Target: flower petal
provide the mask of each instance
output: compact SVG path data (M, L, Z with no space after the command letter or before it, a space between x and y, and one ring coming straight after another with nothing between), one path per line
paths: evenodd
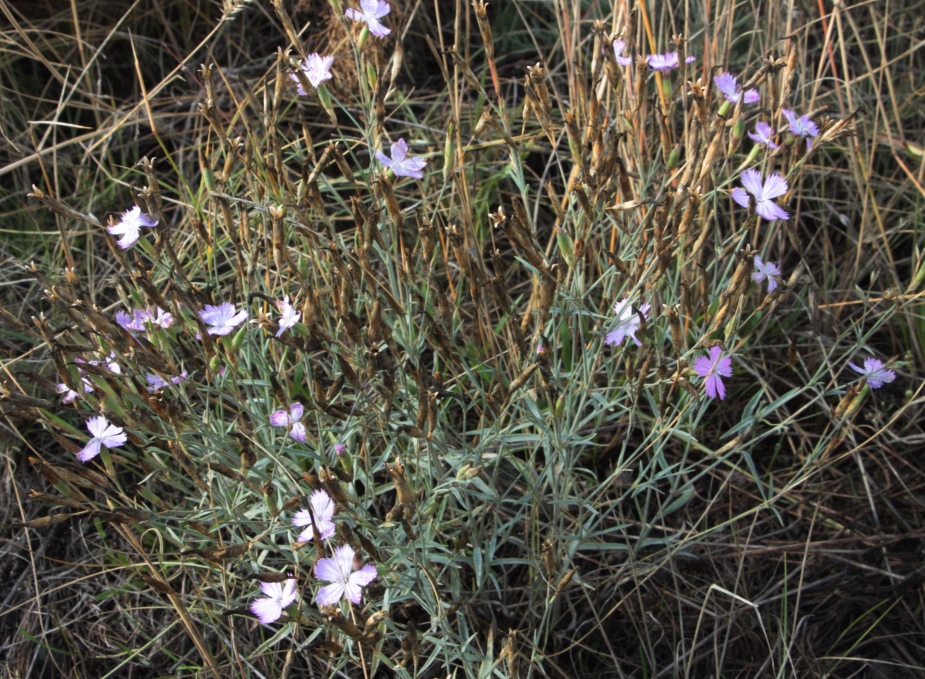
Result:
M250 606L251 612L257 617L261 624L267 625L278 620L281 616L283 608L275 599L269 598L261 598L252 602Z

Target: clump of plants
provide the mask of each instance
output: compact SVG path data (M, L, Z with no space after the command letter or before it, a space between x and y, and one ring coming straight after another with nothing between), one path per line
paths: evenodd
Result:
M106 221L37 185L30 198L59 216L65 239L105 250L113 271L91 296L84 272L25 265L44 289L47 311L30 319L5 318L50 358L55 376L39 394L7 386L5 398L58 442L54 455L31 457L50 487L34 495L51 509L33 528L72 518L114 531L136 551L127 567L135 583L173 612L206 674L270 675L310 666L346 676L577 676L556 660L574 644L590 643L593 667L620 623L612 615L627 592L680 558L692 557L725 522L705 513L691 520L685 509L711 478L743 475L761 508L774 508L783 496L766 475L767 455L795 425L815 417L813 436L790 444L796 484L825 468L877 390L903 380L905 364L870 341L892 312L833 329L821 348L810 332L824 322L804 301L823 285L799 230L801 181L855 132L856 113L840 117L807 110L794 86L800 79L793 43L784 42L736 74L704 48L702 36L676 35L656 46L643 7L577 26L567 62L527 66L516 88L502 80L487 3L471 5L480 40L467 58L460 45L433 46L446 87L446 120L426 118L402 80L401 31L386 1L334 2L333 16L347 37L331 54L308 51L312 33L297 29L283 2L273 2L288 42L259 84L232 80L218 62L202 64L197 175L182 174L170 154L139 158L133 185ZM641 642L630 662L658 663ZM768 359L768 346L789 346Z

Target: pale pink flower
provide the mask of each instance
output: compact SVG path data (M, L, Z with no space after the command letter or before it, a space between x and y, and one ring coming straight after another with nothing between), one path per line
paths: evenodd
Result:
M369 563L354 571L354 563L355 553L350 545L344 545L335 549L332 558L323 558L318 560L315 566L315 574L319 579L330 583L319 590L316 597L316 602L323 607L337 604L345 596L351 603L360 604L362 596L362 588L366 586L376 578L377 574L376 568Z
M148 391L152 393L165 388L171 383L175 385L178 385L187 378L188 374L186 370L184 370L179 375L171 377L169 382L156 373L147 373L145 376L149 384Z
M317 89L324 81L331 80L333 76L330 71L334 60L334 56L322 56L316 52L308 55L300 65L300 68L312 86ZM298 93L303 96L308 94L303 88L299 79L296 74L290 72L289 76L297 85Z
M93 436L86 445L76 456L79 461L86 462L99 455L102 446L108 449L121 446L127 442L127 436L122 428L111 424L103 416L96 416L86 421L86 427Z
M723 350L719 346L715 346L710 349L709 356L701 356L696 359L693 366L696 373L705 379L704 385L707 396L714 399L718 396L721 400L725 398L726 390L721 377L731 377L733 373L731 358L723 355Z
M122 236L116 243L123 249L128 249L139 239L141 227L153 228L159 223L146 214L141 212L141 209L137 205L123 213L121 221L106 228L111 235Z
M304 509L297 511L292 518L292 525L299 527L307 527L300 534L298 538L299 542L309 542L313 540L313 522L321 539L328 539L334 535L336 529L333 520L336 505L326 491L319 489L313 492L310 498L311 511Z
M377 20L389 14L391 8L388 2L384 0L360 0L360 10L356 10L352 8L346 9L345 16L357 22L365 22L369 28L369 32L375 36L382 38L386 36L392 31Z
M621 66L627 66L633 63L632 57L622 56L626 46L626 40L618 39L613 41L613 49L616 62Z
M342 443L336 443L333 448L335 453L339 456L341 456L347 453L347 446Z
M301 316L301 312L297 312L289 302L288 294L283 300L278 300L276 304L281 314L278 323L279 328L276 337L280 337L284 331L291 328L300 321Z
M300 421L304 413L304 406L299 402L295 402L290 407L288 411L284 410L277 410L270 414L269 419L271 425L277 427L289 427L289 436L300 443L305 443L307 432L304 424Z
M298 595L296 589L297 581L293 578L289 578L283 583L260 583L260 589L266 597L255 600L250 604L250 609L258 618L261 624L268 625L281 617L283 610L289 607L296 599Z
M375 157L384 165L392 170L397 177L404 176L419 179L423 179L423 169L427 163L422 157L409 157L407 143L402 138L392 144L391 149L392 157L390 158L380 151L375 151Z
M246 320L247 316L247 310L236 313L236 309L235 305L226 302L216 306L206 304L200 314L201 319L209 326L208 331L210 335L222 336L227 335L237 326Z
M748 90L743 93L741 87L738 83L736 77L730 73L725 72L714 77L714 82L717 88L725 97L730 103L737 103L741 98L747 104L757 103L760 99L760 95L757 90L753 88Z
M789 220L789 214L774 202L775 198L785 194L788 190L788 183L778 174L771 174L762 185L761 175L757 170L750 169L743 171L742 178L744 188L735 188L732 192L732 198L742 207L749 208L749 199L746 191L754 196L756 200L756 213L770 222L776 219Z
M878 359L873 357L865 358L863 367L858 366L853 363L849 362L848 366L863 376L871 389L877 389L888 383L893 382L896 377L895 372L884 367L884 363Z
M651 54L646 57L649 66L652 70L664 72L673 70L679 68L679 56L677 52L670 52L663 54ZM685 63L690 64L696 60L695 56L690 55L685 59Z
M615 304L614 311L617 316L617 326L605 336L605 344L613 346L620 346L626 337L630 337L637 346L642 346L642 342L636 337L641 321L639 314L647 319L651 308L650 304L646 303L641 305L637 313L629 302L629 298L625 298Z
M790 132L799 137L803 137L807 138L807 149L811 147L812 139L819 134L819 128L807 115L797 116L794 111L787 109L781 109L781 111L788 120Z
M755 126L755 133L748 132L748 136L755 142L767 146L772 150L780 147L773 141L774 131L772 127L763 121L758 121Z
M764 263L760 256L755 255L754 260L754 270L752 274L752 279L759 284L766 280L767 282L767 292L769 293L774 291L778 285L777 279L780 277L781 271L777 263L770 262Z

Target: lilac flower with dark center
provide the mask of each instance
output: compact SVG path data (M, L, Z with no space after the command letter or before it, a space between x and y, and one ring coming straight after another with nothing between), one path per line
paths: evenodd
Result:
M758 284L766 280L767 282L767 292L769 293L774 291L778 285L777 280L782 272L776 263L770 262L764 263L759 255L755 255L754 260L754 271L751 278Z
M328 539L334 535L336 529L333 520L336 505L326 491L319 489L313 492L310 498L311 513L308 509L302 509L295 513L292 519L292 525L299 527L307 527L300 534L298 538L299 542L309 542L314 539L313 524L317 529L321 539Z
M350 8L346 9L345 16L357 22L365 22L369 30L374 36L382 38L386 36L392 31L377 20L387 15L390 13L390 4L384 0L360 0L360 11Z
M304 424L300 421L304 413L304 406L299 402L295 402L290 407L288 411L284 410L278 410L270 414L269 419L272 426L279 427L289 427L289 436L300 443L305 443L307 432Z
M391 149L392 157L390 158L380 151L375 151L375 157L384 165L392 170L397 177L404 176L419 179L423 179L423 169L427 163L422 157L409 157L407 144L402 138L392 144Z
M760 121L755 124L755 133L748 132L748 136L755 142L767 146L771 149L776 149L780 147L773 141L774 130L767 123Z
M704 385L707 396L714 399L718 396L721 400L725 398L726 390L721 377L731 377L733 373L731 358L723 355L723 350L719 346L715 346L710 349L709 356L701 356L696 359L693 366L696 373L705 379Z
M121 446L127 442L127 436L122 428L111 424L103 416L97 416L86 421L86 427L93 437L76 456L79 461L87 462L101 453L101 447L112 448Z
M235 305L226 302L216 306L206 304L200 314L201 319L209 326L208 331L210 335L222 336L227 335L237 326L246 320L248 311L244 310L236 313L236 309Z
M646 58L650 68L655 71L666 72L679 68L679 57L677 52L669 52L664 54L650 54ZM696 56L690 55L685 59L685 63L690 64L696 60Z
M354 563L355 553L350 545L344 545L335 549L332 557L319 559L315 566L315 575L321 580L330 583L319 590L316 597L316 602L323 607L337 604L345 596L351 603L360 604L362 596L362 589L378 576L374 565L366 564L354 571Z
M267 597L258 599L251 603L250 609L258 618L261 624L268 625L281 617L283 610L289 607L296 599L298 595L296 589L297 581L293 578L289 578L283 583L260 583L260 589Z
M738 83L736 77L730 73L726 72L714 77L714 82L718 90L725 96L726 100L732 103L737 103L741 98L747 104L757 103L760 99L760 95L757 90L753 88L748 90L743 93L741 87Z
M788 190L788 183L778 174L771 174L762 185L761 175L757 170L750 169L743 171L742 178L743 188L735 188L732 192L732 198L742 207L749 208L749 199L746 191L755 197L757 214L770 222L776 219L789 220L789 214L775 203L774 199L785 194Z
M871 389L877 389L888 383L893 382L896 377L895 372L884 367L884 363L878 359L873 357L865 358L863 367L858 366L849 361L849 367L863 376Z
M149 215L142 213L140 207L136 206L123 213L121 221L106 228L111 235L122 236L116 243L123 249L128 249L139 239L141 226L151 228L157 226L158 222L152 219Z
M621 66L627 66L633 63L632 57L626 56L622 56L626 46L626 41L621 39L613 40L613 49L616 62Z
M807 140L807 152L811 148L812 138L816 137L819 133L819 128L807 115L797 116L792 110L786 109L780 109L789 122L789 131L798 137L805 137Z
M297 312L289 302L288 294L283 300L278 300L276 304L281 314L278 323L279 328L276 337L280 337L284 331L293 327L301 319L301 312Z
M617 326L605 336L605 344L612 346L620 346L626 337L630 337L637 346L642 346L642 342L636 337L641 321L639 314L641 313L644 318L648 318L651 305L647 303L640 305L638 314L629 302L629 298L625 298L615 304L614 311L617 316Z
M300 70L303 72L310 83L316 89L324 82L332 79L332 75L330 71L334 60L334 56L322 56L316 52L307 56L300 65ZM289 76L297 85L298 93L304 97L308 94L303 88L299 79L295 73L290 73Z

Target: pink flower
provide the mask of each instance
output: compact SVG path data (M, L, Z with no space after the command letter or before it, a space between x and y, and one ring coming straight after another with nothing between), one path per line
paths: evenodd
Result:
M289 436L300 443L304 443L306 439L307 433L304 425L300 421L304 413L304 406L299 402L295 402L290 407L289 411L283 410L279 410L270 414L269 419L272 426L279 427L289 427Z
M149 322L154 326L166 329L173 325L174 320L173 315L156 306L155 310L147 309L135 309L130 315L124 311L117 311L115 317L116 322L122 327L132 333L145 332L145 323Z
M251 603L250 609L258 618L261 624L268 625L281 617L283 610L289 607L296 599L298 595L296 589L297 581L293 578L289 578L283 583L260 583L260 588L263 594L267 595L266 598L260 598Z
M620 346L626 337L630 337L637 346L642 346L642 342L636 337L636 333L639 328L641 321L639 314L640 312L647 320L651 307L649 303L644 304L639 307L639 313L633 310L627 297L615 304L614 311L617 316L617 326L605 336L605 344L613 346Z
M279 328L276 337L280 337L284 331L293 327L301 319L301 312L296 312L289 301L288 295L282 300L278 300L276 303L281 315L278 322Z
M62 399L62 403L69 404L73 402L76 398L84 393L92 393L94 390L91 382L86 378L82 376L81 381L78 385L82 390L82 392L78 392L70 389L65 383L60 383L56 385L56 392L63 395Z
M314 524L317 528L321 539L327 539L335 535L335 525L333 521L335 505L328 493L321 489L313 491L310 500L311 511L303 509L295 513L292 519L292 525L300 527L306 526L297 539L301 542L308 542L313 540L313 515L314 517Z
M649 66L652 70L664 72L673 70L679 67L679 57L677 52L670 52L663 54L651 54L646 57ZM685 63L693 63L697 58L693 56L689 56L685 59Z
M627 66L633 63L632 57L622 56L626 46L626 40L613 40L613 48L616 61L620 66Z
M736 77L730 73L726 72L714 77L714 82L717 88L725 97L730 103L736 103L743 98L742 88L738 83ZM760 95L757 90L752 88L744 92L744 104L751 104L760 101Z
M338 443L334 445L334 451L339 457L347 453L347 446L342 443Z
M332 79L332 75L330 71L334 60L334 56L322 56L316 52L306 57L300 67L303 72L310 83L316 89L324 82ZM303 96L307 95L302 86L299 79L296 74L290 72L289 76L297 85L298 93Z
M350 8L346 9L345 16L357 22L365 22L373 35L382 38L386 36L392 31L377 20L387 15L390 11L389 3L384 0L360 0L360 11Z
M142 213L140 207L136 206L123 213L121 221L113 225L107 227L107 231L112 235L123 236L116 242L122 249L126 249L132 246L138 239L140 235L140 229L142 226L150 228L157 226L158 222L152 219L149 215Z
M236 306L230 303L223 303L217 306L209 305L205 305L203 311L200 312L201 319L208 325L213 326L208 328L208 333L211 335L221 336L228 335L236 326L241 324L247 317L246 309L236 314Z
M100 454L102 445L108 449L121 446L127 442L127 436L122 428L111 424L103 416L97 416L86 421L86 427L93 437L76 456L79 461L86 462Z
M865 378L868 385L871 389L877 389L883 386L883 384L893 382L896 376L894 371L884 368L884 363L878 359L873 357L865 358L863 368L858 366L853 363L848 364L853 370L861 374Z
M772 262L763 262L759 255L755 255L754 260L754 271L752 274L752 278L757 284L767 280L767 293L773 292L776 288L778 284L777 279L780 275L781 271L778 265Z
M391 149L392 157L390 158L380 151L375 151L375 157L384 165L392 170L397 177L404 176L419 179L423 178L423 169L427 163L422 157L407 157L408 150L407 143L402 138L392 144Z
M766 122L758 121L755 126L755 133L748 132L748 136L755 142L767 146L771 149L777 149L778 145L773 140L774 130Z
M350 545L344 545L335 549L332 558L323 558L318 560L315 566L315 574L319 579L330 583L319 590L315 601L322 606L336 605L344 596L352 603L359 604L362 596L362 589L378 576L375 567L370 564L366 564L354 571L354 563L355 553Z
M707 396L714 399L718 396L721 400L725 398L726 392L721 376L726 377L732 377L732 364L730 356L723 357L723 350L719 346L715 346L710 349L709 356L702 356L697 358L694 363L694 370L701 377L706 378L704 383Z
M775 203L774 199L786 193L788 189L788 183L778 174L772 174L762 184L761 175L757 170L750 169L743 171L742 180L744 188L737 188L732 191L732 198L742 207L749 208L749 200L746 190L756 198L756 213L770 222L776 219L789 220L789 214Z

